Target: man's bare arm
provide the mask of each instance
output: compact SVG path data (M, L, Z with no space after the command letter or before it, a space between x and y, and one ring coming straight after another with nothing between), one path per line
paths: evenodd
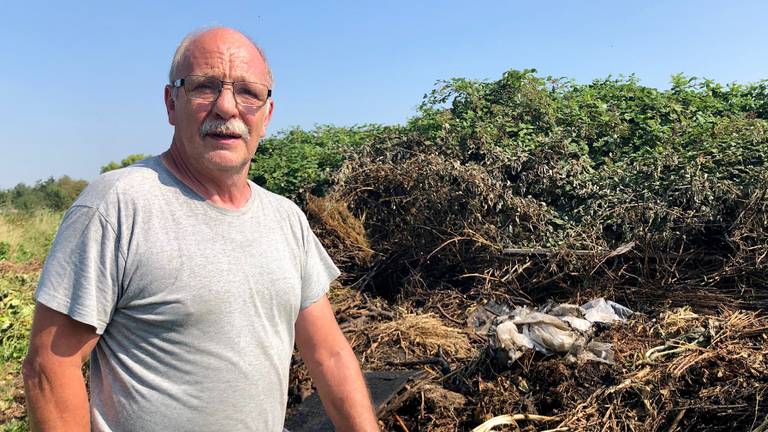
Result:
M300 312L296 325L296 344L314 382L327 413L338 431L377 431L378 427L369 396L357 359L348 342L338 326L328 299L325 297Z
M85 383L82 373L82 365L98 341L99 337L94 328L38 303L35 310L28 354L23 363L24 386L31 427L33 431L90 431L90 412Z

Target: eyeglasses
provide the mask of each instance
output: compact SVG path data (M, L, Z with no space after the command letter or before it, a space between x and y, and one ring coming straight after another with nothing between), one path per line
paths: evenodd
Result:
M231 84L236 103L242 107L258 108L266 104L267 100L272 94L272 90L265 85L260 83L241 81L224 81L215 77L195 75L189 75L184 78L175 80L171 85L175 88L183 87L186 94L191 99L209 102L216 101L220 94L224 84Z

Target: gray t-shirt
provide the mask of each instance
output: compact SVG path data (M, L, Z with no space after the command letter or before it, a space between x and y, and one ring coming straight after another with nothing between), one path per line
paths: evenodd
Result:
M35 296L40 303L94 327L101 337L91 356L90 382L92 429L99 431L282 431L286 407L289 365L294 343L294 324L300 310L320 299L339 272L311 230L304 215L291 201L251 184L251 198L243 208L234 211L214 206L183 184L155 156L134 166L102 175L85 190L65 216L45 264Z

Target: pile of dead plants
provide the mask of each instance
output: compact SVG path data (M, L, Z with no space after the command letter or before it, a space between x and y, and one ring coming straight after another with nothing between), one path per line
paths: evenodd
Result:
M309 199L307 210L345 272L345 283L387 298L445 289L467 293L481 286L536 301L584 288L607 292L635 292L637 298L663 287L672 300L698 290L703 304L716 305L724 294L734 294L753 307L766 304L768 277L768 93L765 84L723 87L710 82L675 77L671 91L644 88L633 80L605 80L586 85L536 77L531 71L511 71L494 83L453 80L434 91L408 126L384 129L354 150L331 178L323 199Z
M341 324L366 369L425 369L429 374L413 384L399 406L381 418L385 430L470 430L491 419L497 430L580 431L767 430L768 320L762 312L768 304L768 94L765 84L723 86L709 81L673 77L672 89L664 91L642 87L633 79L608 79L581 86L565 80L538 77L531 71L510 71L495 83L452 79L427 96L419 114L407 126L383 128L345 155L344 162L328 177L322 198L306 197L305 207L316 232L343 270L342 283L331 295ZM627 323L607 329L599 336L615 345L616 364L569 364L561 358L529 353L511 365L500 365L484 334L477 334L467 323L469 311L491 301L509 305L538 305L549 299L579 303L596 296L611 298L641 313ZM297 360L292 383L292 404L297 404L309 391L309 381Z

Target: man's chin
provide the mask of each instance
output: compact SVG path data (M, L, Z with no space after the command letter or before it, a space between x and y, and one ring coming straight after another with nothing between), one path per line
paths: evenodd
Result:
M204 164L210 169L215 171L228 173L237 174L245 170L250 166L251 158L241 154L233 154L232 152L224 151L212 151L204 155Z

